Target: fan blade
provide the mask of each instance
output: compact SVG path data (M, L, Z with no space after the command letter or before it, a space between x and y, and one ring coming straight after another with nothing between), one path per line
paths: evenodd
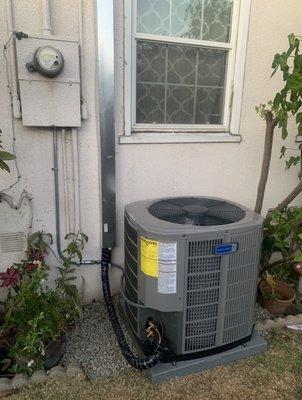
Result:
M169 201L164 201L166 202L161 202L160 205L155 204L150 206L149 210L155 217L159 218L163 218L176 216L185 214L181 207L178 206L168 202Z

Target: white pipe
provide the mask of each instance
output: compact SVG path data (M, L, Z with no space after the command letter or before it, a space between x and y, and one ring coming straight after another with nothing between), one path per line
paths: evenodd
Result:
M62 130L62 135L61 139L62 143L62 154L63 176L63 181L64 197L65 219L65 225L66 233L72 232L71 231L71 226L70 219L71 221L70 203L69 182L68 176L68 172L67 163L68 163L67 156L66 135L66 130L64 127Z
M75 226L76 230L82 230L81 211L81 195L80 172L79 139L78 134L79 133L77 128L72 128L71 133L72 146L73 158L73 170L74 192L74 204ZM81 93L81 113L82 119L87 119L87 106L85 98L84 83L84 62L83 39L83 4L82 0L78 0L78 15L79 37L80 59L80 71Z
M42 29L43 35L52 35L52 30L50 12L50 4L49 0L41 0L42 2Z
M83 4L82 0L78 0L78 15L79 37L80 59L80 71L81 93L81 116L84 121L88 118L87 104L85 96L84 77L84 59L83 38Z
M17 73L15 55L14 51L14 47L11 43L9 47L10 69L11 75L10 79L11 85L12 98L13 116L16 118L21 118L21 107L17 89ZM13 6L11 0L6 1L7 16L7 20L8 26L9 36L13 34L14 29L13 12Z
M71 135L72 133L72 140L73 162L73 171L74 193L74 204L75 226L75 231L81 230L82 226L81 225L82 221L81 220L81 194L80 175L80 171L79 148L79 144L78 131L76 128L72 128Z

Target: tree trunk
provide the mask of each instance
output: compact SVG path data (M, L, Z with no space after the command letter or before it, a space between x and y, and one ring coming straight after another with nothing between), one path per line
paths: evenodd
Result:
M266 127L264 147L262 166L260 179L258 187L256 203L255 207L255 211L260 214L262 209L264 197L268 176L271 158L272 151L274 130L278 122L273 116L271 112L267 112L265 116L266 123Z
M275 208L275 210L280 211L281 211L291 203L302 191L302 179L298 184L286 198Z

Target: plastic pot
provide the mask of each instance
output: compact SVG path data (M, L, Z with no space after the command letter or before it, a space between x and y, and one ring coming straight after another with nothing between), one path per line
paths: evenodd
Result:
M62 337L61 340L51 342L46 346L45 353L45 357L43 365L44 369L48 370L57 365L62 357L63 353L63 346Z
M264 298L262 303L264 308L266 308L270 313L275 314L284 314L287 309L293 302L295 298L295 293L292 287L288 284L279 280L276 285L275 292L279 294L282 299L270 300ZM260 281L259 288L262 294L264 294L265 290L268 286L265 281Z

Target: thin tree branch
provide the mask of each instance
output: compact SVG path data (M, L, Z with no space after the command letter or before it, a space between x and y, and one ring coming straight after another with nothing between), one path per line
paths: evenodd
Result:
M286 198L274 209L277 211L281 211L289 205L302 191L302 179L298 184Z
M271 111L267 111L265 115L266 124L266 128L264 146L263 158L260 178L258 187L256 203L255 207L255 211L260 214L262 209L264 197L268 176L271 159L272 150L273 142L274 130L278 123L278 121L275 117L274 119Z
M286 260L282 259L273 262L269 264L260 271L261 274L270 269L277 266L284 264L284 263L295 264L294 257L292 257Z

